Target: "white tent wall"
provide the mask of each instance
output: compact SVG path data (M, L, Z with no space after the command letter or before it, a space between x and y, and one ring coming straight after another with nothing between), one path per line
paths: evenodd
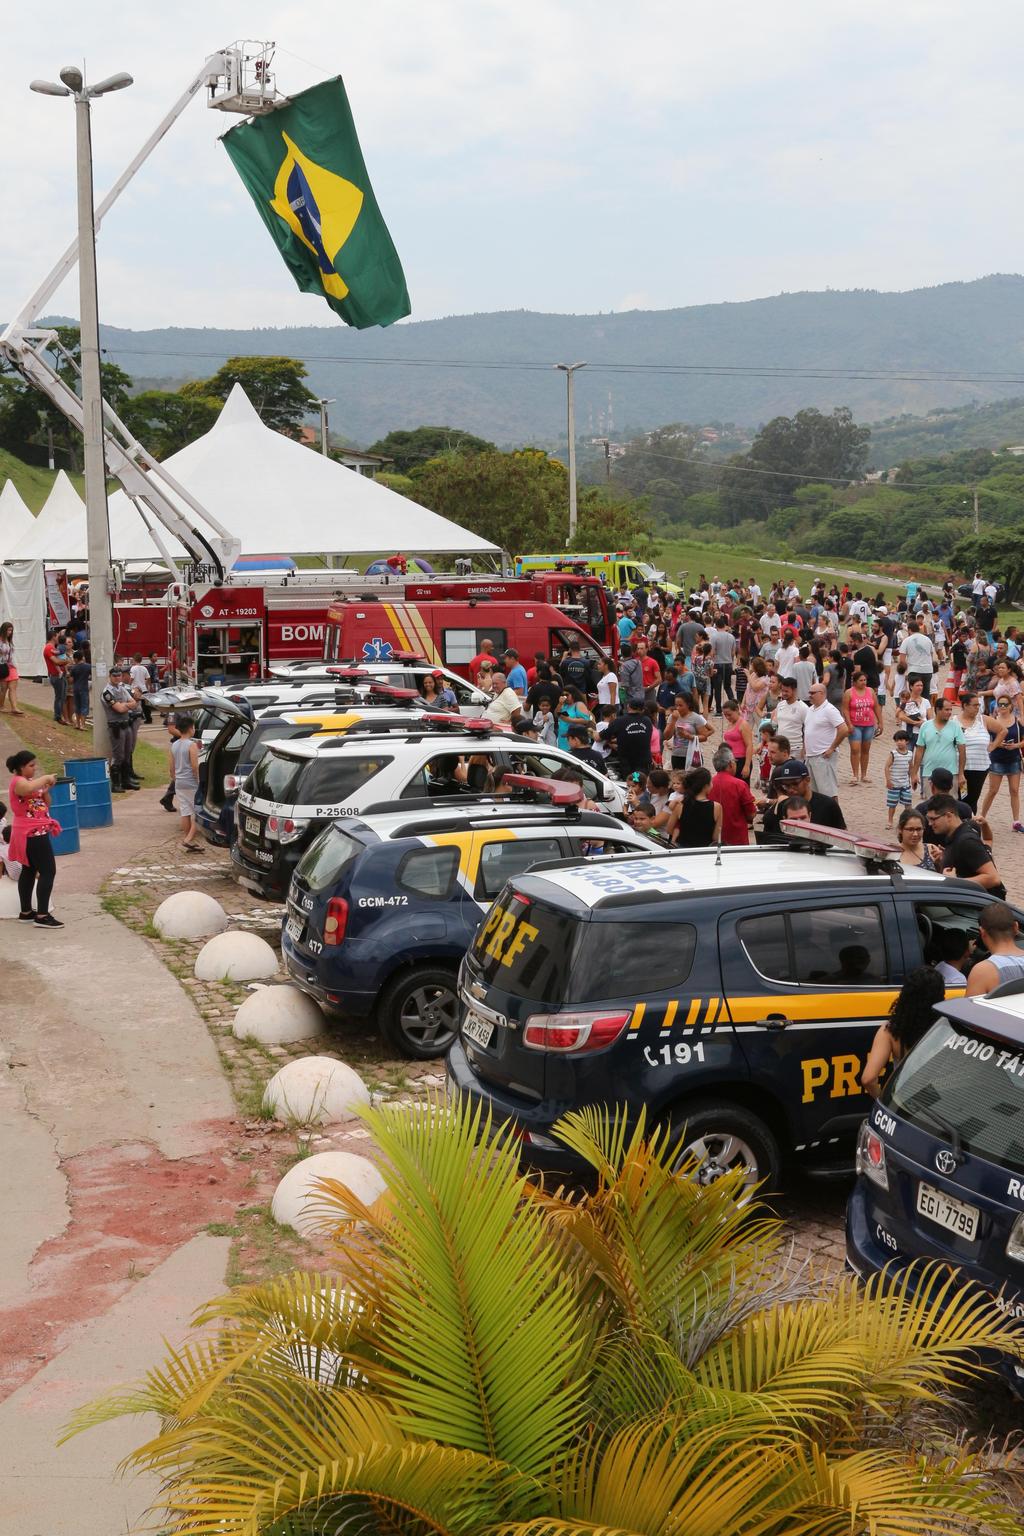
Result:
M62 469L57 475L46 502L27 533L4 558L18 560L43 560L49 563L63 564L72 559L87 560L85 504Z
M35 517L26 505L12 480L8 478L0 491L0 561L6 559L13 551L21 540L25 539L35 524Z
M21 677L42 678L46 672L42 654L46 638L46 604L43 561L7 561L0 568L0 623L12 622L14 626L14 663Z

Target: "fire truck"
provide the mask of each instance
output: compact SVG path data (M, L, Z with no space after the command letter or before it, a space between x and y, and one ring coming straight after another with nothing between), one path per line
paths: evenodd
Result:
M415 651L440 664L446 651L465 652L470 631L490 634L499 652L510 645L528 660L536 649L549 650L549 637L557 631L565 631L555 648L560 651L575 632L592 655L618 652L618 633L611 619L608 593L596 576L550 571L526 578L441 575L411 579L359 575L353 571L333 570L282 577L264 573L233 573L232 584L196 591L176 584L114 604L114 645L118 655L153 654L177 677L202 685L218 680L229 682L263 677L270 662L346 657L387 660L392 651ZM336 638L328 630L345 623L355 649L331 649ZM476 646L454 668L460 671L480 647ZM445 619L436 625L430 615L444 607ZM366 612L365 622L350 616Z

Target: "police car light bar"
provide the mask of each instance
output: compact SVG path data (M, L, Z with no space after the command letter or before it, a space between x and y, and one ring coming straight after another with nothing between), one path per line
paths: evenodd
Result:
M570 781L562 781L526 774L507 774L503 776L502 785L529 791L546 796L554 806L574 806L582 802L585 797L581 784Z
M368 689L368 696L373 697L382 697L395 702L407 702L415 699L419 696L416 689L400 687L381 683L371 683Z
M496 728L493 722L476 718L464 718L460 715L448 713L424 713L419 716L420 721L434 728L441 729L458 729L463 732L480 735L487 735L493 732Z
M355 681L368 678L368 674L366 668L352 667L329 666L324 669L331 677L343 681Z
M412 651L397 650L393 650L390 655L390 660L394 662L418 664L427 663L428 659L424 654Z
M898 859L901 851L899 845L864 836L860 834L815 823L785 819L780 822L780 828L788 837L825 848L832 847L850 851L870 862L884 862Z

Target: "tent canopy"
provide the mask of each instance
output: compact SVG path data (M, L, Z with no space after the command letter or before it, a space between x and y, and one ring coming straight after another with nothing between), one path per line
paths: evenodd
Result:
M244 556L276 555L355 554L388 550L464 553L495 552L498 546L473 534L415 502L265 426L239 385L235 385L214 427L205 435L167 458L166 468L228 532L240 538ZM58 485L39 518L30 547L16 551L19 558L41 558L53 563L78 564L88 560L84 507L68 481L66 485L78 504L78 516L40 529ZM118 561L158 561L156 548L133 503L121 489L109 498L111 556ZM164 529L157 528L173 556L185 558L185 550ZM181 513L209 533L185 504Z
M45 504L25 535L15 546L4 554L4 559L59 561L65 559L65 549L81 544L83 562L87 557L85 530L86 516L84 502L75 489L64 470L60 470Z
M12 552L20 541L24 539L35 525L36 519L27 507L15 485L13 480L8 479L0 492L0 561L6 559Z

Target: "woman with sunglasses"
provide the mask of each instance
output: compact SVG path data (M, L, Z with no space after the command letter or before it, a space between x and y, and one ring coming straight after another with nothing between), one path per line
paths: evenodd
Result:
M1007 781L1013 820L1012 827L1014 831L1024 833L1024 825L1020 818L1020 781L1022 766L1022 748L1024 744L1021 723L1016 713L1015 700L1007 694L997 699L995 717L985 716L986 727L993 733L989 747L989 773L980 814L983 818L987 816L1003 780Z

